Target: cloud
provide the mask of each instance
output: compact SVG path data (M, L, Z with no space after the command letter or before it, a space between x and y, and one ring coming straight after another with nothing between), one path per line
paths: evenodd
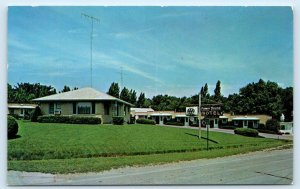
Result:
M30 45L26 44L22 42L20 41L22 40L17 40L16 38L12 37L10 37L8 41L8 46L11 48L17 48L17 49L29 51L30 50L34 50L34 48Z
M99 60L98 62L105 62L105 64L100 65L102 66L118 70L122 67L124 71L128 71L132 73L142 77L153 81L159 83L163 83L163 81L162 81L156 77L155 77L148 73L131 66L126 64L125 62L121 62L118 60L110 56L103 54L104 53L95 52L93 56L94 58ZM96 63L95 64L99 66L99 65L100 64Z

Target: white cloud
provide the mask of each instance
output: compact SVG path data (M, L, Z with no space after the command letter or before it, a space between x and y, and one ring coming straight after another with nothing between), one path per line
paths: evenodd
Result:
M94 58L99 60L97 61L100 62L104 62L106 63L100 65L102 66L118 70L122 67L124 71L128 71L132 73L145 78L153 81L159 83L163 83L163 81L162 81L156 77L155 77L148 73L131 66L126 64L125 62L121 62L110 56L103 54L104 53L95 52L93 55ZM99 63L95 63L95 64L99 66Z

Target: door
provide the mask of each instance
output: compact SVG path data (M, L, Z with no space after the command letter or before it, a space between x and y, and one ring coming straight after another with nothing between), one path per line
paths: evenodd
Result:
M210 128L214 128L214 120L210 120Z
M159 117L159 124L162 125L163 125L163 117Z
M159 116L156 116L155 118L156 124L159 124Z

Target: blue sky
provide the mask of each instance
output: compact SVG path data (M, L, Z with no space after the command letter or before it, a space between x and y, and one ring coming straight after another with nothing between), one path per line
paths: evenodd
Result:
M51 85L61 91L64 85L82 87L90 86L90 38L91 26L90 21L81 16L81 13L89 14L100 19L100 23L94 24L93 47L93 88L106 92L112 82L121 83L121 66L123 70L123 85L130 89L135 89L138 93L142 91L149 97L159 94L167 94L177 96L190 96L196 94L204 84L208 83L210 93L212 94L217 80L221 80L222 94L226 96L233 93L237 93L240 88L251 82L257 82L260 78L277 82L282 87L293 86L293 19L292 10L288 7L10 7L8 15L8 82L13 85L19 82L27 82Z

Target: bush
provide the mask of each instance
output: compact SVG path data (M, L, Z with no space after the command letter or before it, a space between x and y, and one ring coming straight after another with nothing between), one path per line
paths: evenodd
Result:
M15 119L19 119L19 115L17 114L10 114L7 116L11 116L15 118Z
M164 124L169 125L173 125L180 126L184 126L184 123L180 122L167 122Z
M101 118L97 117L93 117L79 116L65 116L61 115L57 116L51 115L45 115L43 116L39 116L37 119L38 122L45 123L63 123L80 124L100 124L101 122Z
M154 125L157 123L153 120L145 119L138 119L137 118L136 123L141 124L149 124Z
M265 130L266 128L265 124L261 123L260 123L258 127L258 129L260 129Z
M42 112L39 106L37 106L31 114L30 120L33 122L37 122L38 117L42 115Z
M123 125L124 123L124 117L120 116L116 116L112 117L112 123L115 125Z
M222 129L232 129L232 130L237 128L234 126L222 126Z
M280 125L279 121L278 121L275 119L269 119L268 121L267 119L266 125L266 129L269 130L274 131L278 133L280 129Z
M234 131L234 133L240 135L253 137L257 137L258 135L258 131L254 129L246 128L236 128Z
M8 116L7 119L7 124L8 134L8 138L12 138L12 137L16 136L16 135L18 131L18 124L15 118L11 116Z
M272 134L279 134L276 132L271 130L261 129L256 129L258 132Z

